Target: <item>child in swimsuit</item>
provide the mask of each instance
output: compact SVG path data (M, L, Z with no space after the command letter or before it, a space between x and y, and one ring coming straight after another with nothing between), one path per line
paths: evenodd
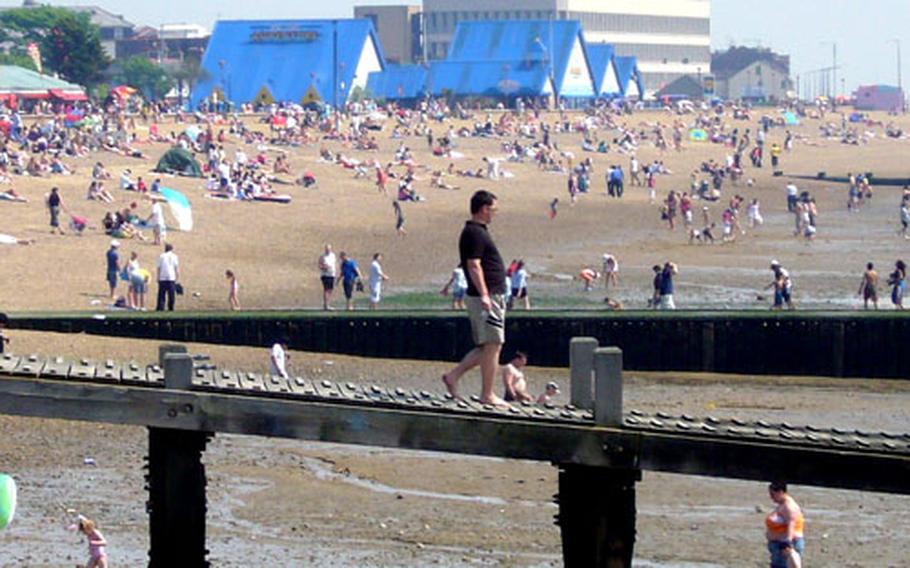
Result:
M84 517L79 520L78 527L79 531L86 535L88 542L90 556L85 568L107 568L108 564L106 550L107 542L101 533L97 528L95 522Z

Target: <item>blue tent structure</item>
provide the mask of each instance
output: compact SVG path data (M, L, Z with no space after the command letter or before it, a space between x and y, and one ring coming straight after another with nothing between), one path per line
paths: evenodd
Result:
M396 100L414 100L424 98L427 93L427 84L428 68L420 65L390 65L383 70L370 73L368 79L366 88L369 94L375 99Z
M594 82L589 63L580 22L573 20L505 20L501 21L463 21L458 23L445 64L433 64L431 90L435 93L441 91L436 82L460 86L462 91L473 84L482 90L463 94L468 95L490 94L489 86L504 81L518 83L515 93L519 96L543 96L550 82L540 79L540 69L544 69L544 77L552 77L552 85L561 97L594 97ZM487 71L495 73L493 79L484 79L480 76ZM457 73L459 77L449 77L448 73Z
M534 97L552 94L552 84L549 80L549 70L546 64L540 61L473 61L469 62L443 61L432 63L427 80L427 88L431 95L436 96L451 95L460 96L519 97Z
M597 96L617 97L622 96L622 91L619 80L617 76L614 59L615 55L615 50L612 44L600 43L589 43L586 47L595 85L595 91Z
M290 101L298 103L323 102L330 104L337 99L339 106L346 101L355 87L366 87L368 74L386 68L379 42L371 21L367 19L341 20L230 20L217 22L202 62L207 77L194 86L191 97L193 109L205 100L228 101L233 103Z
M644 95L644 88L640 73L637 67L637 58L633 56L616 56L614 59L622 95L627 98L634 98L643 99Z

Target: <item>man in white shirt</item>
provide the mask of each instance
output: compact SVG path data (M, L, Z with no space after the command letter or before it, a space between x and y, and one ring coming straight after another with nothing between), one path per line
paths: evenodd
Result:
M390 278L383 272L381 265L382 253L375 253L370 267L369 276L370 298L369 309L375 309L381 300L381 292L382 282Z
M796 185L791 181L786 187L787 202L788 212L793 212L796 206L798 195L798 189Z
M633 155L630 160L631 186L641 186L643 185L640 174L640 163L635 155Z
M337 266L337 260L330 244L325 244L324 253L319 257L318 266L320 273L320 277L323 287L323 310L332 310L330 304L334 286Z
M289 377L286 367L286 362L289 357L287 353L287 339L281 338L273 345L270 351L270 374L273 376L279 376L285 378Z
M173 251L173 246L170 244L165 244L164 252L159 257L157 263L157 273L158 287L156 311L163 311L165 307L165 297L167 297L167 307L168 311L173 311L175 301L177 281L179 280L179 260L177 256Z

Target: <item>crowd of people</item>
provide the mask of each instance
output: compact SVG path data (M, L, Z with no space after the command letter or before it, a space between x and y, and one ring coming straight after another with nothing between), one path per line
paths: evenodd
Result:
M395 232L404 237L406 206L428 200L433 189L458 190L446 177L468 176L496 182L508 181L510 174L501 167L507 162L533 161L542 170L566 174L570 205L575 205L590 191L601 154L608 156L603 175L605 195L622 200L631 188L643 187L669 230L682 226L689 244L734 244L750 230L759 231L765 223L758 196L748 194L754 183L747 170L763 168L766 152L776 174L797 145L812 145L812 139L793 130L789 116L822 120L821 138L851 138L851 128L884 129L886 137L899 130L897 126L833 114L827 107L796 104L778 114L757 115L751 107L736 104L667 106L671 120L637 121L630 105L599 105L584 113L550 112L521 100L513 112L485 113L437 100L427 100L410 110L368 101L350 104L343 114L288 104L268 105L259 119L268 129L254 128L242 114L199 111L191 114L177 113L174 119L197 126L163 134L161 108L142 108L138 120L150 121L148 139L138 137L135 118L120 111L90 106L78 109L83 119L75 129L63 113L27 123L19 112L10 113L11 130L0 148L0 177L67 175L79 169L63 160L80 160L107 151L134 158L137 145L165 141L203 155L209 194L247 199L276 194L276 184L316 185L315 175L308 169L298 176L288 160L291 149L318 146L321 160L351 171L354 177L374 181L378 191L391 197ZM104 231L114 239L163 243L168 233L160 203L152 199L150 216L138 215L136 203L109 212L101 222ZM658 178L672 173L667 164L693 140L715 145L722 155L720 160L709 159L691 173L689 188L668 188L663 199L657 200ZM424 138L431 155L452 160L472 158L460 153L461 138L496 138L505 156L483 155L476 167L441 167L422 162L407 139ZM810 242L818 237L819 202L792 180L786 184L787 206L794 219L794 234ZM60 192L52 191L46 198L52 231L82 233L91 224L64 202ZM847 210L858 214L873 196L869 175L848 173ZM104 185L115 177L96 159L86 197L106 203L115 204L119 197ZM150 184L124 167L116 182L120 189L154 197L160 178ZM387 129L399 145L393 159L382 165L375 155L379 148L378 133ZM910 209L905 198L901 204L899 234L909 238ZM581 135L581 160L562 134ZM14 188L0 195L6 201L26 201ZM549 216L555 220L561 203L557 196L549 202ZM519 304L529 306L526 286L517 286ZM646 151L658 156L643 164L639 156ZM342 151L328 151L326 143L341 143ZM728 181L736 192L726 196ZM716 221L713 210L723 202ZM829 118L840 117L840 126Z

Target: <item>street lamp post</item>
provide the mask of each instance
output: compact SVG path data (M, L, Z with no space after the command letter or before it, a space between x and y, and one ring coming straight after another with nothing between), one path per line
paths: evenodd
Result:
M820 44L826 46L830 44L832 47L833 63L831 69L832 74L830 87L830 91L826 90L826 94L832 96L832 104L834 104L836 100L837 82L837 42L833 41L825 41Z
M835 102L832 104L836 104L837 92L836 94L837 88L837 43L832 41L833 51L833 63L832 68L833 78L833 83L832 88Z
M544 44L540 37L535 37L535 43L541 47L544 52L545 58L545 64L547 68L547 76L550 86L553 91L554 103L554 109L558 104L558 96L553 75L552 60L549 49Z
M902 100L901 111L903 112L905 108L904 97L902 87L902 74L901 51L901 46L900 39L894 38L896 39L889 40L889 43L894 43L896 47L897 76L898 87L901 92Z
M338 24L337 20L333 20L333 52L332 91L332 109L335 116L335 121L336 135L339 128L339 123L337 102L338 90L338 60L337 56L338 46Z

